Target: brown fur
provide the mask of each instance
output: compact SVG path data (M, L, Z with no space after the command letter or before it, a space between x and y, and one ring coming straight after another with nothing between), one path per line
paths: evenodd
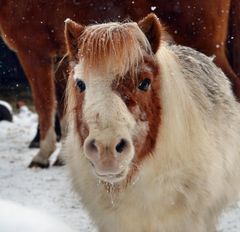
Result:
M240 13L239 5L237 0L227 0L205 1L190 0L172 1L167 3L163 0L158 1L154 1L157 8L155 12L160 18L162 23L166 25L167 29L173 37L176 42L183 45L191 47L210 56L214 55L216 57L214 61L225 73L230 79L233 84L233 89L237 98L240 99L240 81L236 74L239 69L236 64L239 60L236 55L234 56L233 65L235 62L235 73L233 70L228 60L226 52L226 44L229 31L228 26L232 19L236 21ZM232 44L232 48L229 52L230 54L237 54L240 50L238 43L240 36L236 33L240 27L237 23L234 28L235 38ZM230 10L230 4L236 5L235 9L236 13L234 16L231 11L233 7Z
M134 81L134 78L128 75L120 81L114 82L112 87L122 98L127 106L129 110L134 116L136 121L140 123L143 122L148 122L149 128L147 135L143 138L136 137L134 141L137 155L135 158L134 163L138 166L143 159L145 158L146 154L151 154L151 150L155 147L155 139L157 135L160 122L160 115L161 107L159 104L159 99L158 94L160 86L159 73L159 68L154 59L150 56L144 56L144 62L140 66L140 70L138 74L137 81L138 82ZM146 93L138 90L137 87L138 83L139 83L146 78L149 78L151 81L151 89ZM138 106L140 110L136 112L135 107Z
M162 30L160 25L155 19L156 15L154 14L149 14L149 15L139 22L138 21L138 25L145 34L148 39L149 42L151 46L153 53L156 53L160 45L160 40L156 39L157 38L161 38L161 34Z
M125 103L128 107L129 111L133 114L135 119L138 123L142 123L147 122L149 125L149 129L147 134L143 136L139 136L139 135L134 138L134 143L136 154L132 162L132 166L127 179L126 183L130 183L133 177L137 172L139 167L143 161L147 156L151 155L152 149L155 147L156 139L161 121L161 110L160 101L158 95L159 90L160 86L160 79L158 78L159 74L159 68L154 59L150 56L145 56L143 64L141 66L140 71L138 74L138 82L133 81L132 78L127 78L113 85L113 90L120 94ZM136 84L143 80L145 78L150 78L152 85L150 92L146 93L142 93L141 91L136 91ZM140 110L136 112L135 108L138 104Z

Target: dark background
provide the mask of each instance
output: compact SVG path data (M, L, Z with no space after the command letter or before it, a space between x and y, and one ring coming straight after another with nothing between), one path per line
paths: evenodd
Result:
M19 100L24 100L28 105L32 106L31 91L27 80L15 53L8 48L0 37L0 100L3 100L8 101L15 109L16 102Z
M9 49L4 43L2 39L0 37L0 85L1 87L5 86L7 88L14 88L13 84L16 85L28 85L28 84L23 71L15 54L15 53L10 50Z

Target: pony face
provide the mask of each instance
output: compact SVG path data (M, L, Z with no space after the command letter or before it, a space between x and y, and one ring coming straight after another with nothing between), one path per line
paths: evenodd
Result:
M101 181L113 183L119 182L125 179L130 179L134 172L138 170L140 164L143 159L150 154L155 145L156 138L160 122L160 108L159 91L160 85L159 70L159 66L155 58L155 53L159 45L160 35L160 25L157 18L152 14L138 24L134 23L112 23L83 27L73 22L67 22L66 31L67 44L71 59L74 64L69 80L69 86L68 90L69 100L72 104L74 123L76 131L79 136L79 143L85 156L92 165L93 172ZM158 34L158 39L154 37Z

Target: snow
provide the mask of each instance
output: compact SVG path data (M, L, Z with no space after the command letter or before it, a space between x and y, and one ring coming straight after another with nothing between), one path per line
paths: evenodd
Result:
M151 6L151 11L155 11L157 7L155 6Z
M95 231L86 212L83 208L77 196L74 193L71 187L70 178L66 167L52 167L44 170L36 168L30 169L27 167L33 156L37 153L37 149L28 149L28 146L31 140L35 135L37 126L37 115L27 110L25 115L23 111L13 117L13 123L5 121L0 121L0 199L8 200L16 202L22 205L42 211L53 216L59 220L80 232L93 232ZM58 148L51 158L51 163L53 163L60 148L60 144L58 144ZM0 216L4 208L0 206ZM7 232L2 230L0 226L0 232Z
M30 208L24 207L19 204L14 203L10 201L4 200L0 200L0 208L1 206L0 215L0 225L1 231L8 232L16 232L20 231L29 232L50 232L54 231L63 232L75 232L65 224L59 221L43 212L35 210ZM13 224L12 218L14 218L14 222Z
M71 22L72 20L69 18L67 18L67 20L66 18L64 22L67 23Z
M71 183L67 167L52 167L43 170L35 168L31 169L27 168L32 158L36 153L38 149L28 149L29 142L34 137L37 126L37 118L36 114L26 110L26 114L22 113L13 116L13 123L4 121L0 122L0 199L10 200L18 203L24 206L37 209L50 215L79 232L97 232L92 224L86 211L81 204L79 197L72 191ZM240 232L240 203L236 203L232 208L227 209L220 219L218 227L218 232ZM15 213L10 215L13 223L19 220L19 214ZM51 158L51 163L53 163L60 148L60 144L58 144L58 148ZM0 219L5 211L4 207L1 207L1 200L0 202ZM9 232L2 228L0 220L0 231ZM39 220L41 221L45 217L44 215Z

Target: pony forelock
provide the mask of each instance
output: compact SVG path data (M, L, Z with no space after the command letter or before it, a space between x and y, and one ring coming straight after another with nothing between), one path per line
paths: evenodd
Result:
M90 26L85 28L85 29L79 40L79 58L83 63L84 71L87 72L90 70L100 72L107 72L122 77L128 72L135 73L137 69L138 64L143 60L144 53L150 53L151 51L150 45L147 39L144 34L138 26L137 23L129 22L131 23L119 23L111 23L95 25Z

